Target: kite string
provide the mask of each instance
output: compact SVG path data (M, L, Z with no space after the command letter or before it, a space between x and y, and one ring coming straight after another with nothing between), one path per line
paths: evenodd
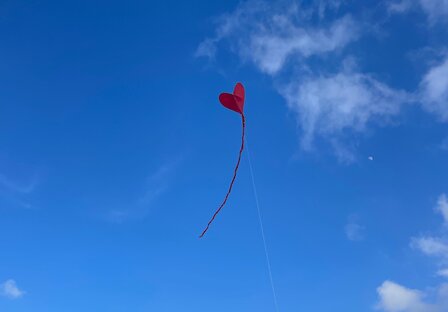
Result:
M262 240L263 242L266 260L269 276L272 291L276 312L279 312L278 302L276 293L273 279L272 272L268 250L265 235L263 223L262 219L262 215L259 203L257 190L254 177L253 168L250 155L249 145L246 138L246 143L247 157L249 164L253 190L254 195L258 213L258 218L261 231Z
M242 134L241 145L240 149L237 163L235 167L233 177L229 186L229 188L225 197L223 201L212 217L203 231L199 237L200 238L202 238L208 230L211 224L214 220L217 215L224 206L226 203L231 192L237 173L240 164L242 153L244 148L245 134L245 118L244 114L241 114L242 118Z

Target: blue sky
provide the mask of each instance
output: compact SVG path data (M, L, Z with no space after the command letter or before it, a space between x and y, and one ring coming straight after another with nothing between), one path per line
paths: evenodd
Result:
M99 311L258 311L275 311L268 274L247 158L243 160L231 198L203 240L197 238L224 195L230 179L240 143L240 117L218 105L218 93L231 90L238 80L246 85L247 133L280 311L332 311L439 312L448 310L448 187L446 179L448 148L448 4L447 0L340 1L250 1L169 1L159 2L77 1L69 4L58 1L5 1L0 4L0 254L0 312Z

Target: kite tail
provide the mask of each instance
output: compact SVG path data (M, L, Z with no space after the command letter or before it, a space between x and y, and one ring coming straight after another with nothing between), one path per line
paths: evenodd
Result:
M225 205L230 194L235 180L240 163L242 154L244 148L245 130L245 118L244 114L241 114L242 118L242 134L241 145L240 149L237 163L235 168L234 171L233 177L229 186L229 188L225 197L223 201L210 220L202 233L198 238L202 238L208 230L211 224L214 220L217 215L220 211Z

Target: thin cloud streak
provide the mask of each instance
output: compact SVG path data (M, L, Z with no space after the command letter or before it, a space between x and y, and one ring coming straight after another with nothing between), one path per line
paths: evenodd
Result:
M132 219L145 217L155 202L169 189L172 182L173 176L181 161L180 159L174 161L168 162L161 166L153 173L148 176L144 184L144 190L141 196L139 197L127 207L123 209L113 209L108 212L106 218L108 220L115 223L121 223L127 220Z

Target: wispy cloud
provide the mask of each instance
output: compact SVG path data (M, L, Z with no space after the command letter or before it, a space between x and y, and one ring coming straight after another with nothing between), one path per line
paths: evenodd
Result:
M152 201L165 192L168 188L172 178L173 173L178 165L178 161L174 161L163 165L156 170L153 174L149 175L145 183L145 191L143 195L138 199L138 203L142 205L149 205Z
M423 78L420 84L420 89L421 101L424 109L431 113L435 114L439 120L447 122L448 120L448 55L442 62L430 68Z
M412 239L411 246L419 250L423 253L429 256L435 256L443 258L448 259L448 245L445 241L440 238L436 237L420 237Z
M214 35L203 40L197 48L196 55L212 58L222 49L237 55L242 62L251 64L259 71L272 77L279 92L285 99L289 108L295 113L301 132L301 148L306 151L313 151L315 138L320 138L331 146L337 158L343 162L352 162L356 160L356 152L353 148L353 137L375 127L386 125L392 118L401 113L403 104L408 103L420 103L425 110L436 115L442 121L448 121L448 66L448 58L428 70L421 80L420 86L410 92L399 90L381 81L374 74L362 72L354 66L344 66L334 71L334 64L352 63L350 45L371 31L366 22L361 21L349 14L343 13L344 1L276 1L248 0L240 3L234 11L219 17ZM448 0L398 0L386 2L386 9L391 13L403 13L417 7L422 9L431 21L438 21L441 16L448 17ZM328 63L328 67L320 66Z
M343 16L331 22L314 27L311 22L313 15L322 14L327 10L339 7L339 1L334 1L333 5L321 3L311 8L305 8L298 2L291 1L287 2L246 1L240 4L233 13L222 16L219 20L215 36L204 40L198 47L195 55L200 56L214 57L220 43L225 42L244 60L252 62L259 70L273 76L283 69L289 58L299 59L306 58L316 55L322 55L341 49L359 37L360 28L350 15Z
M351 215L348 222L345 227L345 233L348 239L352 241L360 241L364 239L364 235L365 227L359 224L359 223L356 219L358 218L354 215Z
M448 199L446 195L446 194L442 193L438 198L435 210L442 215L446 226L447 224L448 226Z
M401 14L409 12L411 10L416 10L420 9L426 14L428 21L428 25L432 26L438 23L446 24L448 15L448 0L394 0L387 3L388 10L390 13L394 13Z
M38 187L40 181L37 173L31 174L25 177L19 177L12 175L7 175L0 171L0 196L7 200L15 206L19 206L25 208L29 208L33 207L29 200L32 195Z
M413 1L414 0L399 0L397 1L391 1L387 3L387 8L390 14L391 13L404 13L410 10L414 4Z
M341 72L331 75L310 76L297 81L292 82L285 88L280 91L285 98L290 109L295 112L300 126L303 130L302 147L306 150L312 149L314 137L319 136L327 139L332 143L336 153L342 161L351 161L355 156L338 140L348 131L352 133L363 133L369 125L375 123L379 124L384 122L400 112L400 106L411 98L405 91L395 90L380 82L368 74L364 74L345 68ZM344 149L341 154L341 148Z
M434 236L423 236L415 237L411 239L411 247L416 249L429 256L437 257L441 259L443 263L448 262L448 241L444 234ZM448 219L448 200L446 194L442 193L438 198L434 210L438 213L442 215L445 225L447 225ZM446 228L442 230L445 232Z
M447 22L448 14L448 1L446 0L419 0L419 2L422 8L427 15L430 22L431 23L439 22L443 22L445 23Z
M288 106L296 115L301 132L301 147L307 151L313 150L313 142L316 137L322 138L330 144L339 160L352 163L356 157L349 143L344 142L347 133L364 133L369 125L383 123L399 113L401 105L410 100L410 95L403 91L394 89L376 79L373 75L363 73L357 70L353 58L343 54L351 43L359 39L366 31L363 23L358 21L348 14L339 14L339 8L343 5L343 1L315 1L308 4L298 1L247 1L240 4L232 13L221 16L218 20L215 36L205 39L199 46L195 55L213 57L220 47L230 47L230 51L238 55L242 61L251 63L261 72L272 76L275 80L279 92L285 99ZM316 58L323 62L331 60L344 64L340 70L326 73L321 69L313 69L312 62L316 63Z
M437 272L438 275L443 277L448 278L448 269L444 268L446 269L442 269L438 271Z
M14 279L9 279L0 285L0 293L1 295L10 299L17 299L21 297L26 293L18 287Z
M15 193L24 194L28 194L34 191L37 185L38 181L37 176L35 175L31 177L28 181L16 181L8 177L4 174L0 172L0 187L7 190L11 191Z
M175 160L164 164L158 168L146 178L143 184L143 191L141 195L132 202L125 208L121 209L114 209L109 211L106 218L110 221L120 223L128 219L143 217L147 214L149 210L156 200L160 198L169 188L172 181L173 176L181 161L179 160Z

